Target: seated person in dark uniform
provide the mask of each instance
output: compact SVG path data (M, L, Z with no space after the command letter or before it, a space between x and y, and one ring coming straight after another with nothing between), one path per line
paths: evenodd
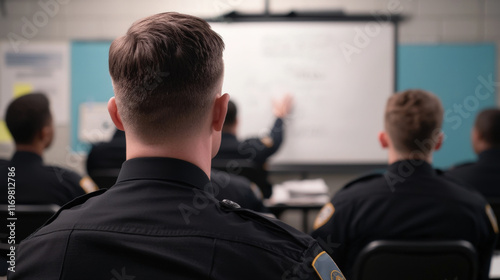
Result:
M116 182L116 178L123 163L126 159L126 144L125 133L120 130L116 130L111 140L107 142L101 142L93 145L87 157L86 166L87 172L89 175L99 188L109 188Z
M126 160L126 147L125 134L122 130L117 130L109 142L103 142L93 145L88 155L86 164L88 174L100 188L108 188L115 184L117 177L122 165ZM214 188L213 193L217 199L221 200L225 199L229 199L238 203L241 207L263 213L268 213L269 211L257 196L254 190L255 188L250 181L243 177L216 170L211 170L211 180ZM107 176L103 176L103 172L107 172ZM114 177L115 171L117 176Z
M15 167L16 193L16 204L53 204L62 205L77 197L85 194L84 187L87 188L90 180L84 179L74 172L60 167L44 165L42 157L45 150L51 145L54 133L54 127L49 105L49 101L45 95L40 93L32 93L20 97L12 101L7 108L5 118L7 126L15 142L16 152L7 164L8 167ZM7 202L7 191L0 193L2 204Z
M382 240L465 240L474 245L477 252L479 265L479 279L488 279L490 262L498 229L495 217L488 204L479 193L467 189L448 179L439 172L431 167L433 151L439 149L444 135L440 132L443 119L443 110L440 100L433 94L419 90L409 90L392 96L388 100L385 115L385 131L380 133L379 138L382 147L388 149L388 168L385 173L369 175L358 179L344 186L320 212L314 223L313 237L325 242L338 244L338 248L334 248L329 252L348 278L352 273L352 268L359 253L371 241Z
M256 185L255 187L247 178L222 171L212 169L211 174L211 180L213 188L213 195L219 200L229 199L230 200L238 203L243 208L253 210L257 212L270 214L270 211L264 205L261 199L260 200L255 192Z
M196 17L175 13L162 13L136 21L125 35L114 40L109 50L109 66L115 94L108 104L110 115L117 128L126 132L127 161L123 164L116 184L108 190L100 190L82 197L64 206L47 224L21 243L17 253L15 272L8 275L10 280L27 279L229 279L318 279L328 279L331 274L342 275L335 264L314 239L281 222L241 208L230 200L218 201L207 190L211 188L210 178L211 160L218 150L229 96L221 93L223 77L223 42L206 21Z
M215 164L222 162L222 168L217 168L223 170L233 173L231 170L241 171L230 164L228 160L245 160L237 162L240 164L247 164L263 172L257 172L254 174L241 174L257 184L261 190L264 197L269 198L272 193L272 186L267 179L267 174L265 167L266 160L278 150L283 140L284 132L284 123L283 119L290 113L292 106L292 96L286 95L282 100L274 102L273 107L273 112L276 117L276 119L269 135L261 138L250 138L243 141L239 141L236 136L238 127L237 108L234 102L230 100L228 106L228 111L224 124L220 150L212 162Z
M475 153L479 155L477 162L464 164L451 169L445 175L462 181L469 186L475 188L487 198L491 197L500 198L500 109L488 109L483 111L477 116L474 127L472 131L472 142Z

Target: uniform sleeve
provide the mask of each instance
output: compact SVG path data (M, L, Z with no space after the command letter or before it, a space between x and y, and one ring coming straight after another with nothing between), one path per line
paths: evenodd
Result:
M320 245L333 259L338 265L340 269L344 270L348 267L346 263L347 259L348 237L349 214L350 210L345 203L337 203L335 196L331 202L324 205L318 214L313 226L314 230L311 235L317 240Z
M479 275L478 279L485 280L489 280L489 275L491 260L495 246L497 241L498 231L498 227L497 220L490 205L487 203L484 209L481 214L480 234L481 234L480 238L481 242L477 247L478 260L479 264L478 265Z
M81 176L74 172L63 168L51 167L56 174L57 179L62 187L61 193L63 192L67 200L63 204L72 200L77 197L86 194L81 184L84 184L85 180L82 180Z
M273 127L268 135L264 137L260 138L252 138L244 140L239 148L246 150L253 149L254 151L253 155L254 157L253 161L264 164L266 160L278 150L283 140L284 126L283 120L281 118L277 118L275 122Z
M261 200L257 198L255 194L252 190L250 186L249 185L246 189L245 187L245 192L244 194L245 200L248 204L248 209L254 210L254 211L262 213L270 213L270 211L264 205Z
M291 279L320 280L327 280L331 279L340 280L345 280L344 274L331 257L319 244L315 242L304 252L303 259L293 265L282 274L281 279Z

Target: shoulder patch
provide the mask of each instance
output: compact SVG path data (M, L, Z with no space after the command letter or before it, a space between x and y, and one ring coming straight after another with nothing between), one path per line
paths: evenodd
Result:
M318 275L321 280L345 280L344 276L336 264L330 256L324 251L317 255L313 261L312 265L314 269Z
M497 224L497 219L490 205L488 204L487 204L485 209L486 211L486 213L489 219L493 229L496 235L497 234L499 233L498 222Z
M336 210L331 202L324 205L318 214L314 222L313 229L315 230L319 228L328 222Z
M351 181L344 186L343 189L347 188L357 183L370 180L376 178L383 177L383 173L370 173L372 174L365 175L357 178Z
M274 143L271 137L267 136L266 137L260 138L260 141L268 148L269 148L273 147Z

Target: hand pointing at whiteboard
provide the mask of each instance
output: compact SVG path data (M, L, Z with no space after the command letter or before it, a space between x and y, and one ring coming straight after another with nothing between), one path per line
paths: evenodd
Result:
M282 97L278 99L274 99L273 102L273 113L276 117L281 118L283 118L287 116L291 111L293 107L293 97L289 92Z

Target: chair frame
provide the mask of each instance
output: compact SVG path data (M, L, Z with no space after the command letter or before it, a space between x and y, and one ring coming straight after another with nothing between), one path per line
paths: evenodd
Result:
M359 254L353 267L353 279L357 280L361 280L362 273L362 269L367 261L372 257L380 253L394 253L396 254L400 252L404 254L430 254L433 252L445 252L454 253L462 256L469 260L472 267L473 279L477 279L478 267L478 263L476 251L473 245L469 242L464 240L422 241L384 240L377 240L369 243Z

